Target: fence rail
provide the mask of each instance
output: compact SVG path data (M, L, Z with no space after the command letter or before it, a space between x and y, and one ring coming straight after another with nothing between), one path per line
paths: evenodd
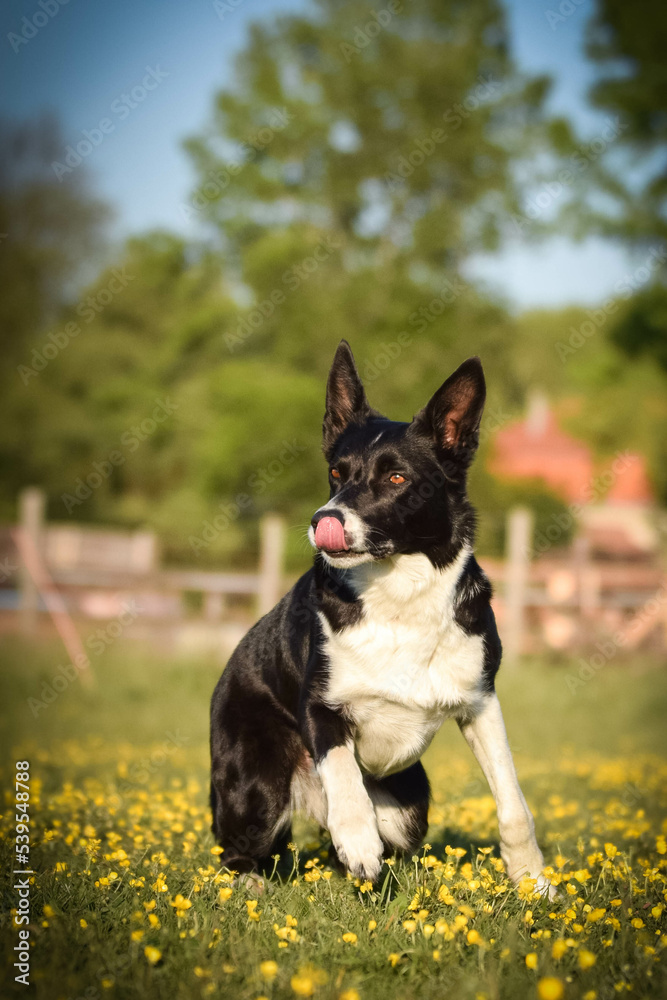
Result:
M272 607L293 582L283 573L285 528L282 518L268 514L261 523L259 563L256 572L231 572L159 567L159 541L149 532L132 532L72 525L47 525L43 519L44 501L38 490L27 490L20 499L21 523L18 529L0 530L0 558L7 569L4 581L5 598L15 594L23 629L33 631L42 612L49 610L60 633L75 643L73 619L114 617L123 601L133 600L141 606L143 622L170 621L175 627L194 617L212 629L235 618L245 626ZM494 606L499 621L507 660L511 662L522 654L547 648L564 649L582 648L611 634L626 635L628 649L648 642L664 651L667 645L667 579L662 568L654 563L592 561L581 543L569 551L530 561L532 528L530 511L518 509L509 513L506 559L480 559L495 588ZM196 607L187 597L192 594L201 595ZM4 609L11 607L11 599L3 602ZM16 546L12 532L22 541Z

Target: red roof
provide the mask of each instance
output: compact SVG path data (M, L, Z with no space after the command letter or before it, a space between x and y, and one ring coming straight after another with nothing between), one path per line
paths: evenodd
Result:
M645 459L641 454L627 453L622 457L623 467L612 484L605 498L608 502L621 503L634 503L651 504L654 500L654 494L648 478Z
M545 406L541 405L539 411L532 413L526 420L513 423L501 429L496 435L490 467L492 472L504 478L526 478L541 479L554 491L570 502L581 502L594 477L593 459L588 448L559 429L552 414Z
M586 445L560 430L544 396L536 395L530 401L528 418L508 425L496 433L490 468L493 473L504 478L526 478L539 479L568 502L580 503L605 501L619 503L650 504L653 500L653 494L646 472L645 461L641 455L625 453L607 464L606 468L614 468L614 477L605 496L606 483L602 472L597 476L591 452ZM596 493L591 497L592 488Z

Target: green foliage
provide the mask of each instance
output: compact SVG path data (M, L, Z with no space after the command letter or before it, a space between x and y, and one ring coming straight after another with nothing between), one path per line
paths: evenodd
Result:
M546 484L538 480L507 481L499 479L488 472L483 462L479 461L473 466L470 478L470 497L478 512L477 549L486 555L502 558L506 552L506 534L507 512L517 506L527 507L532 511L535 536L543 535L546 530L555 523L569 525L560 532L558 544L565 546L571 541L575 528L574 522L568 517L563 518L567 510L567 504L553 493Z
M29 171L17 153L0 180L0 228L13 232L13 252L0 254L6 339L3 401L7 418L0 428L0 513L11 520L19 487L34 482L47 490L52 519L152 526L161 534L167 559L206 566L254 564L258 516L273 508L289 520L289 566L296 571L309 561L305 527L328 490L319 440L326 373L340 337L350 340L372 404L394 419L410 419L455 367L473 353L483 357L489 388L482 453L473 470L471 489L480 513L480 550L501 553L507 506L526 501L536 510L538 526L562 511L562 503L535 484L503 485L484 467L492 432L521 413L531 385L546 389L574 436L588 440L601 463L627 446L646 452L661 496L666 496L664 375L652 359L663 359L663 311L659 292L648 294L604 317L591 338L579 332L589 315L580 309L512 318L464 277L469 255L498 246L520 204L526 177L536 177L536 151L567 157L577 141L568 122L544 118L545 79L525 79L513 67L502 8L492 0L402 5L375 31L363 3L321 0L310 16L285 17L253 28L232 88L217 94L207 132L187 143L198 177L188 211L209 235L208 243L189 243L166 232L134 237L82 292L71 292L93 252L101 210L84 191L50 180L46 155L33 153Z
M45 385L45 397L37 404L17 373L19 365L31 362L31 349L39 345L47 327L55 321L72 285L99 265L103 225L108 212L87 190L84 177L77 177L77 184L57 181L49 166L60 146L57 125L47 117L21 126L0 121L0 357L0 393L6 417L0 423L0 516L10 518L18 488L27 482L41 482L40 446L38 440L43 425L42 412L48 413L58 399Z
M617 177L608 186L618 196L617 209L605 220L604 229L633 243L664 241L667 236L665 208L667 204L667 71L664 54L667 43L667 9L657 0L642 0L630 7L619 0L600 0L588 31L588 53L597 63L599 76L591 91L592 102L600 108L613 112L624 125L620 143L632 156L609 166Z

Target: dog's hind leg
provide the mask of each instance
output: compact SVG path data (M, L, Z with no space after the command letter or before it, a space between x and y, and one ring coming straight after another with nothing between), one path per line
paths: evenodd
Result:
M428 811L430 795L429 783L421 761L404 770L380 779L366 776L364 781L375 810L380 836L386 849L391 852L411 853L416 849L426 836L428 824Z
M213 832L223 851L220 861L225 867L240 873L273 869L272 854L282 851L289 837L291 814L291 783L296 766L304 750L295 726L287 714L267 695L245 691L239 698L226 698L213 706L211 749L211 800Z

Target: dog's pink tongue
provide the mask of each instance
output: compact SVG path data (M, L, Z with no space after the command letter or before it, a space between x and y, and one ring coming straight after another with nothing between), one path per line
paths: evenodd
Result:
M325 517L318 521L315 532L315 543L317 547L331 551L336 551L347 550L348 546L345 540L344 528L340 521L334 517Z

